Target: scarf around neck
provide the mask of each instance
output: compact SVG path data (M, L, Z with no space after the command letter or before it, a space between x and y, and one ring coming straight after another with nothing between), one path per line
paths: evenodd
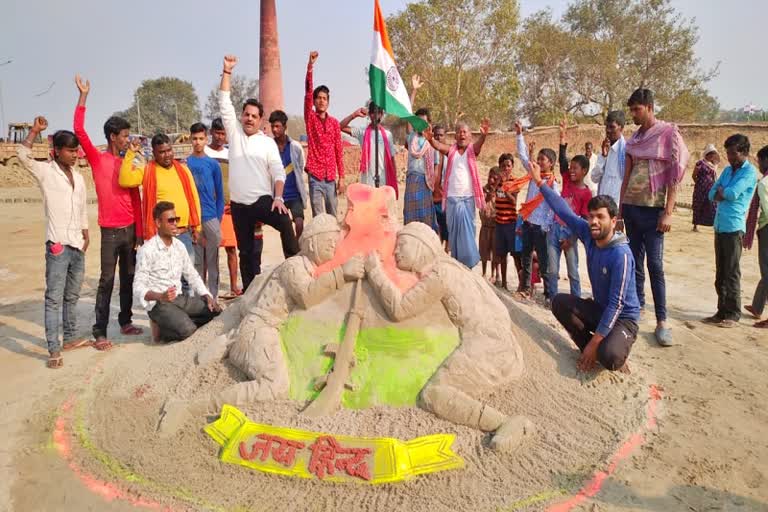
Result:
M677 186L683 178L690 155L678 128L675 124L657 120L655 124L643 132L637 130L626 143L626 153L636 160L649 160L649 174L650 190L652 194L663 187Z
M142 216L144 220L144 239L148 240L154 236L157 232L157 228L154 220L152 211L157 202L157 187L156 162L153 160L147 164L142 184L144 197L142 203ZM188 174L185 171L180 162L174 159L173 166L177 174L182 185L189 209L189 216L188 229L194 229L200 225L200 221L192 189Z

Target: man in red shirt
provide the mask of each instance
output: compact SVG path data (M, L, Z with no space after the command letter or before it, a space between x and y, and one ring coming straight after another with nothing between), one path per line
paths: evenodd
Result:
M337 213L337 192L342 195L345 191L343 157L340 126L338 120L328 114L329 98L329 90L324 84L313 89L313 67L318 55L318 51L312 51L309 56L305 84L304 115L308 140L306 170L309 176L309 189L310 201L313 217L323 212L333 215Z
M125 189L118 184L119 172L122 162L120 155L128 146L130 125L125 119L113 116L104 123L104 132L107 142L107 149L102 153L95 147L85 130L86 99L90 89L89 81L83 81L78 75L75 79L79 93L79 97L74 116L74 130L91 168L98 201L98 223L101 229L101 272L96 298L95 312L96 320L93 327L94 347L101 351L112 347L107 337L107 328L109 321L111 297L114 284L115 268L119 263L120 293L120 312L117 318L123 335L142 335L142 329L132 324L133 284L136 259L136 248L142 234L141 203L138 189Z
M589 159L583 155L578 155L569 160L567 156L566 123L565 118L560 124L560 131L559 162L563 186L561 196L569 205L575 214L585 219L589 216L588 204L593 194L584 182L586 175L589 171L590 165ZM550 259L548 263L551 270L549 288L555 294L557 293L561 253L565 253L567 269L571 295L581 297L580 279L578 265L578 238L570 230L560 218L556 217L555 222L547 235L547 240L550 247L549 255Z

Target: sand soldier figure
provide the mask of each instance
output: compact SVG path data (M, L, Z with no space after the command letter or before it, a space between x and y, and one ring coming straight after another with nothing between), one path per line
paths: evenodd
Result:
M446 359L420 393L420 406L438 416L452 422L495 433L491 443L492 447L507 451L515 448L533 429L532 423L522 416L508 417L499 411L482 403L477 397L497 386L514 381L522 375L524 366L521 348L511 334L511 320L507 310L488 285L480 276L467 271L465 267L444 253L439 238L429 225L417 222L408 224L398 232L394 258L399 269L419 274L420 280L404 293L386 275L376 252L366 258L366 272L369 283L378 295L385 310L392 320L399 321L418 315L437 300L442 302L450 319L459 330L461 342L454 352ZM493 322L482 321L489 317L498 320Z
M221 394L225 403L250 403L258 400L281 399L288 398L289 386L288 372L281 345L279 331L291 311L297 307L305 309L321 302L337 291L343 288L346 282L362 278L364 273L363 260L359 257L353 257L341 266L315 277L316 267L333 259L340 233L338 222L331 214L320 214L312 219L306 226L300 240L300 254L288 259L269 276L263 287L250 304L246 296L243 320L229 350L229 361L247 374L251 381L235 385Z

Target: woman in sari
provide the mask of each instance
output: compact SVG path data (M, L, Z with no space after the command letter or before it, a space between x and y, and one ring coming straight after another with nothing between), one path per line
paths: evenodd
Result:
M711 188L716 180L716 170L720 160L720 156L713 144L709 144L705 149L703 153L703 158L697 162L693 172L694 187L692 203L693 211L693 231L698 231L697 226L713 226L716 209L716 203L709 200L708 196Z

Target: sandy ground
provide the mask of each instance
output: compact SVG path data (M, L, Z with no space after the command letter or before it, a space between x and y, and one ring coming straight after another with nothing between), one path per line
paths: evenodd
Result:
M737 329L723 330L697 322L714 311L712 229L690 233L690 211L679 210L667 241L665 258L671 321L678 346L660 349L652 340L653 313L647 310L630 361L634 374L618 383L605 379L583 383L574 370L576 353L549 314L535 304L521 304L502 294L516 325L515 334L525 352L527 372L518 384L488 396L488 402L510 413L526 413L539 427L535 437L514 455L502 456L487 449L487 437L470 429L452 426L417 410L380 409L342 413L333 421L307 422L296 415L296 404L280 403L254 407L247 412L255 420L349 434L390 435L401 438L440 431L457 432L456 450L468 463L464 470L422 477L406 483L381 487L339 486L267 476L217 461L215 445L193 425L170 443L159 440L153 432L159 402L169 389L194 351L218 328L213 324L187 343L164 347L148 345L147 338L113 337L119 345L109 354L87 349L67 354L62 371L46 370L43 332L43 225L40 204L0 204L0 239L6 240L0 261L0 373L3 377L0 398L4 413L0 419L0 510L33 511L62 510L135 510L125 501L108 501L88 490L51 446L55 412L70 394L78 394L93 445L153 481L192 489L196 499L184 501L134 483L129 485L136 493L181 510L544 510L558 499L530 500L555 491L574 495L597 471L607 469L607 462L629 434L642 430L649 383L659 385L663 395L656 427L646 434L646 442L618 466L599 491L574 510L723 511L768 510L768 415L764 405L768 396L768 335L751 328L751 321L744 318ZM78 322L83 335L90 333L98 274L98 232L92 232ZM755 252L743 256L743 298L750 299L758 274ZM232 381L237 376L223 370L184 380L216 387ZM265 263L280 261L279 238L271 230L266 233ZM103 465L81 450L81 466L105 479ZM147 396L128 393L141 383L149 383ZM147 327L147 316L136 308L135 323ZM91 226L96 226L95 206L91 207ZM100 368L96 379L86 380Z

